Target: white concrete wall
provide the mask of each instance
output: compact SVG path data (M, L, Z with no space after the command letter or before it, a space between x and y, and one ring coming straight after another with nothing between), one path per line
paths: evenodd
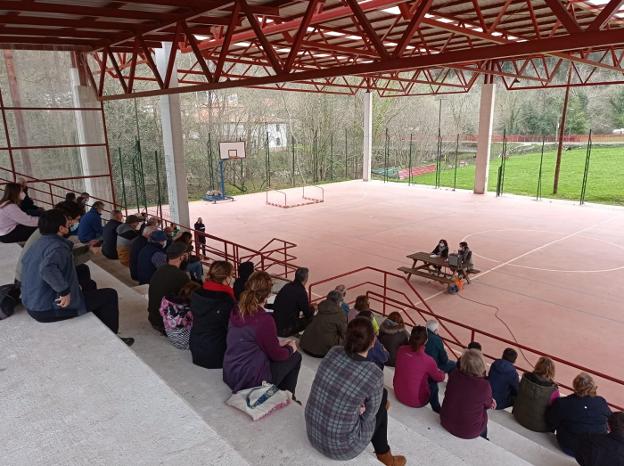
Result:
M474 194L483 194L487 192L488 179L491 148L491 139L492 135L496 88L496 84L482 84L479 115L479 129L477 143L477 151L475 172L474 189Z
M369 181L371 177L372 159L372 136L373 128L372 124L373 118L373 96L371 92L366 92L363 96L364 111L363 132L364 133L363 140L363 174L362 172L363 181Z

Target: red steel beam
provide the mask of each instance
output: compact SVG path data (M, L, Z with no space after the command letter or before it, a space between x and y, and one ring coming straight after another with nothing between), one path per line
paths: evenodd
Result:
M226 33L224 39L220 52L216 66L214 76L214 80L217 82L220 78L228 51L231 43L235 28L240 24L238 19L240 11L240 2L235 2L230 21L227 27Z
M259 41L264 51L276 74L280 74L282 71L282 66L280 60L257 20L246 1L247 0L236 0L239 2L241 9L246 16L251 27L255 34L255 38Z
M389 58L389 54L380 38L368 19L357 1L358 0L346 0L346 2L350 7L357 21L362 28L366 36L371 42L378 54L384 59Z
M567 30L571 34L577 33L581 31L580 27L574 18L566 8L562 5L561 0L544 0L561 23Z
M394 56L398 57L402 55L405 49L412 39L416 31L420 26L426 14L430 8L433 0L421 0L416 9L409 23L397 45L394 51Z
M284 66L284 72L288 73L291 69L301 47L304 38L307 33L307 29L316 10L318 0L311 0L308 5L297 32Z
M193 34L189 33L186 24L184 20L180 22L181 27L185 34L186 38L190 45L192 49L196 59L200 66L206 78L209 82L213 81L213 77L200 50L199 50L197 42Z
M607 23L620 8L624 4L624 0L612 0L607 4L605 5L599 14L593 22L588 26L587 30L591 31L595 31L601 29L604 24Z

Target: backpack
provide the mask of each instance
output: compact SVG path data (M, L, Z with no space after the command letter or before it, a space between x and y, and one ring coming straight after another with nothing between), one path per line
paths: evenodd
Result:
M10 316L14 313L15 308L20 302L20 288L13 284L9 284L0 286L0 321Z
M179 349L188 349L189 345L190 333L193 321L193 316L188 303L180 299L171 296L167 296L162 298L161 304L159 310L162 317L166 335L173 346Z

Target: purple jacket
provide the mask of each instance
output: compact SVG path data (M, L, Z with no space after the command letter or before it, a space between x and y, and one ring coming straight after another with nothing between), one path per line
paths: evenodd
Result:
M292 348L280 346L277 336L275 320L261 307L256 314L244 318L240 316L238 306L231 312L227 337L227 346L223 363L223 380L235 393L243 389L255 387L261 385L263 381L271 382L270 361L286 361L292 354Z

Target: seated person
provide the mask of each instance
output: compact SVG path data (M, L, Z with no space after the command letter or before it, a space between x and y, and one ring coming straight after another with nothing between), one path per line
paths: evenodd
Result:
M142 250L148 243L148 239L153 232L157 231L157 227L153 226L147 226L140 231L140 235L131 241L130 247L129 262L129 266L131 278L135 281L139 281L138 271L139 259L139 255Z
M216 261L211 264L208 273L208 277L202 288L191 295L191 309L193 316L193 325L191 332L189 346L191 351L193 363L209 369L222 368L224 355L226 350L226 342L229 322L231 313L236 303L233 291L229 284L232 278L234 269L231 263L224 261Z
M308 354L314 357L320 358L324 357L331 348L335 346L342 345L346 334L347 322L344 312L340 309L339 305L333 300L329 298L320 302L318 306L318 311L315 317L306 329L300 340L301 349ZM338 292L333 291L329 294L335 293L341 296Z
M25 242L37 228L38 222L38 217L30 215L22 211L20 207L25 195L20 184L16 183L6 183L3 196L0 200L0 242L7 243Z
M546 413L546 419L550 428L556 431L557 440L562 451L571 456L576 456L576 448L582 434L606 434L608 430L608 419L612 413L605 399L597 395L597 387L593 379L589 374L582 372L573 380L574 393L565 397L559 398L549 407Z
M187 254L185 245L178 243L174 243L166 249L167 263L157 269L153 274L149 283L148 296L148 320L153 328L159 332L165 334L164 322L160 313L160 307L163 297L170 295L177 295L183 286L187 284L190 280L189 276L181 268L182 265L186 258Z
M431 255L434 255L445 259L448 258L449 250L448 242L444 239L441 239L434 249L431 253Z
M76 199L76 194L72 192L67 192L65 196L65 201L72 202L77 202Z
M368 353L367 359L372 362L373 362L383 371L385 364L389 358L389 354L388 352L377 338L376 338L372 349ZM361 311L357 317L365 318L371 321L372 324L375 320L370 310L367 311Z
M101 218L104 207L104 203L100 201L96 201L91 208L81 219L78 230L78 237L81 243L87 243L94 240L101 240L103 233L102 218ZM85 205L87 204L79 202L80 205Z
M412 329L408 345L401 346L398 350L395 372L393 382L396 397L401 403L417 408L425 406L431 399L431 392L430 385L444 381L445 373L439 370L433 358L425 353L425 344L427 340L427 329L422 326L417 326ZM436 399L431 404L434 411L439 412L439 406L436 389Z
M478 351L478 352L482 353L482 346L479 342L473 341L472 341L467 345L466 349L461 353L463 354L467 350L473 349ZM456 364L456 368L459 368L461 363L461 355L457 360Z
M84 284L81 275L86 271L80 266L90 260L92 253L96 254L96 249L91 246L87 246L80 244L73 244L72 253L74 259L74 263L77 269L79 283ZM54 207L64 212L68 220L68 225L72 231L77 227L81 216L85 211L74 202L61 202ZM15 282L19 284L22 279L22 262L25 254L35 242L41 238L41 233L37 228L23 246L18 260L16 265L15 276Z
M239 302L230 316L225 354L223 362L223 380L235 394L240 390L259 386L265 381L274 384L281 390L290 391L296 402L295 391L302 359L294 340L285 340L280 343L277 336L275 321L265 310L264 306L272 288L272 280L268 273L257 271L248 280Z
M450 433L460 438L471 439L480 436L487 438L487 426L488 420L487 409L496 409L496 402L493 398L490 385L485 376L486 369L482 354L475 350L467 350L462 357L462 363L460 368L449 373L446 390L440 413L441 424Z
M106 257L114 260L118 259L117 248L117 230L120 225L122 225L123 219L123 213L119 210L113 210L111 214L111 219L106 224L103 229L102 236L102 254Z
M193 245L192 234L188 230L180 233L175 237L174 242L179 242L185 244L189 253L187 261L185 265L185 269L189 274L193 280L201 284L203 282L204 274L203 267L200 258L197 256L190 253L193 251Z
M139 232L137 230L141 221L137 215L130 215L126 218L125 222L118 226L117 231L117 240L116 247L118 259L122 265L128 267L130 263L130 254L131 244L133 240L140 236Z
M284 285L277 295L273 304L273 316L276 322L278 336L283 337L287 337L298 334L304 330L312 320L314 315L314 307L310 304L305 286L309 277L309 270L306 268L300 268L295 271L295 276L293 281Z
M576 459L580 466L624 466L624 412L618 412L613 414L609 417L608 422L610 433L606 434L585 434L580 437L577 448Z
M357 317L362 311L370 312L372 317L372 311L370 307L370 303L368 297L365 295L361 295L356 297L353 309L350 310L349 315L349 321ZM376 319L372 318L372 322L376 335L380 334L379 333L379 325Z
M444 343L442 339L438 334L439 328L439 322L433 319L426 322L426 325L428 337L425 349L426 354L430 355L436 362L439 369L446 373L448 373L456 367L456 362L449 360L447 353L444 347Z
M512 348L506 348L503 353L502 358L494 361L490 367L488 377L492 390L493 396L497 404L497 409L501 410L513 406L516 397L518 393L519 383L519 375L514 365L518 355L516 351Z
M350 310L349 304L345 301L347 292L346 286L344 285L338 285L335 289L334 291L338 292L340 295L340 300L339 304L341 308L345 314L345 317L348 321L348 318Z
M167 262L167 257L165 251L167 243L166 234L161 230L156 230L150 234L147 244L141 250L138 256L138 267L137 265L138 280L139 284L145 284L149 283L155 271Z
M34 202L30 197L28 193L28 187L26 179L22 178L18 182L22 187L22 191L24 194L24 198L21 203L20 207L22 211L29 215L34 216L39 216L45 211L41 207L37 207Z
M246 282L254 271L254 264L250 261L246 261L239 265L238 269L239 277L235 280L233 288L236 300L240 299L240 295L244 290Z
M178 349L187 350L189 349L190 332L193 324L193 318L191 308L191 297L194 292L202 287L198 283L189 280L176 294L167 295L162 298L159 311L163 321L166 335L171 344Z
M470 250L467 242L464 241L459 243L458 258L458 269L460 277L466 277L467 273L465 272L472 270L474 266L472 260L472 251Z
M405 325L400 313L395 311L389 314L389 315L382 323L380 327L378 339L384 347L389 352L389 357L386 363L387 366L394 367L396 362L396 356L399 347L408 343L410 333L405 329Z
M546 410L560 395L557 384L554 382L555 372L555 367L554 362L549 358L541 356L535 365L533 372L528 372L523 375L519 385L518 394L513 407L513 414L517 422L527 429L538 432L548 432L551 430L546 421Z
M112 289L102 289L82 290L79 284L77 274L72 255L72 243L63 237L71 232L65 213L58 208L44 212L39 219L40 239L33 244L23 257L23 262L21 290L22 301L30 316L40 322L52 322L69 319L92 311L113 333L118 334L119 319L118 300L117 292ZM130 346L135 341L131 338L127 338L123 341Z
M371 442L379 461L388 466L404 466L407 460L402 456L393 456L387 439L388 417L386 406L387 392L384 388L383 373L374 365L367 361L367 355L376 340L370 319L355 318L348 324L344 347L333 347L322 361L316 373L305 409L306 430L309 441L319 452L334 460L350 460L361 454Z
M76 202L86 209L90 200L90 194L86 192L82 192L78 197L76 200Z

